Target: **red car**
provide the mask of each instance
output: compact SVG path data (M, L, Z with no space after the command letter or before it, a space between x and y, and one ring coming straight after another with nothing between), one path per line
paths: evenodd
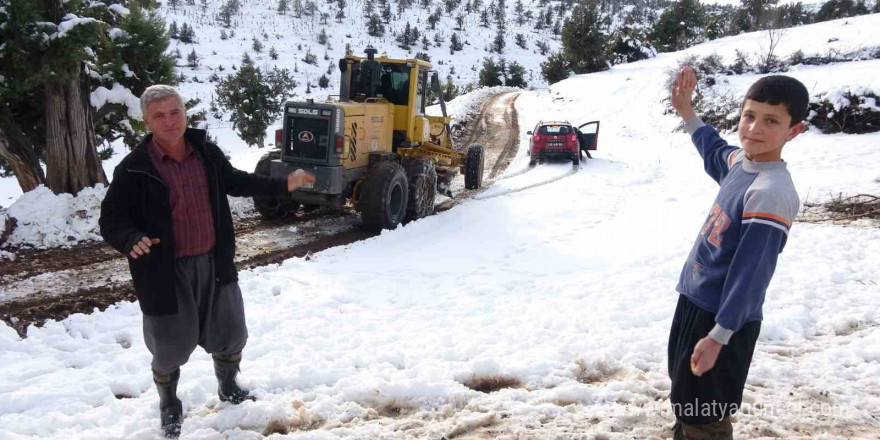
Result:
M587 157L591 157L588 151L597 149L597 144L599 121L592 121L581 125L576 128L570 123L566 121L540 121L533 130L526 133L532 136L528 153L531 157L529 165L532 166L539 162L543 163L545 159L552 158L571 160L574 165L578 166L585 150Z

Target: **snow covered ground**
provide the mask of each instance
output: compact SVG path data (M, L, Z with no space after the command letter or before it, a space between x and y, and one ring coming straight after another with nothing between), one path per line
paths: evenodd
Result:
M483 425L498 430L482 438L668 438L672 418L667 398L666 339L677 296L674 289L678 274L717 190L685 134L670 133L678 121L661 113L665 72L684 54L678 53L560 82L547 91L523 93L516 102L523 134L539 119L602 120L598 151L573 174L569 163L548 164L524 173L528 161L521 148L506 174L482 198L365 241L241 274L251 339L244 353L242 384L252 389L259 400L234 407L218 401L209 355L197 350L183 370L179 392L187 414L182 439L255 439L277 432L273 438L320 439L389 439L449 437ZM880 421L880 228L868 221L845 226L795 223L768 294L760 338L735 431L737 438L879 438ZM149 439L158 437L158 399L152 383L137 304L124 303L103 311L29 329L26 340L7 327L0 328L0 438ZM824 136L813 129L797 139L782 151L802 199L821 200L839 192L880 193L880 134ZM799 48L808 54L826 51L829 37L851 48L880 41L880 14L788 30L779 50L784 54ZM790 72L817 92L847 85L880 88L880 62L868 61L803 68ZM752 34L707 43L686 52L731 57L735 48L757 52L764 36ZM741 96L755 76L730 77L731 89ZM501 389L488 394L472 390L488 383ZM555 182L521 191L515 190L549 180Z

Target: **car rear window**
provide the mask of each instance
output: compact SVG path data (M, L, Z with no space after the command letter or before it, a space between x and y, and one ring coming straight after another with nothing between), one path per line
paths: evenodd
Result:
M556 135L571 134L571 128L566 125L543 125L539 130L539 134L551 134Z

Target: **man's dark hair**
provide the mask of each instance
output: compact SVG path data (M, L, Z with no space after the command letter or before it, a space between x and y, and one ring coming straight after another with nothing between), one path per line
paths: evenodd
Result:
M807 113L809 101L809 94L805 86L798 80L788 76L780 75L770 75L762 78L755 82L748 90L744 99L765 103L772 105L785 104L789 114L792 118L790 126L794 126L802 121Z

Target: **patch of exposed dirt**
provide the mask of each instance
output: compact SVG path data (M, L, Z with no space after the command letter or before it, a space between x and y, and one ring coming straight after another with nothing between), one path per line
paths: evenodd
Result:
M463 385L473 390L484 393L489 393L508 388L519 388L522 384L520 380L512 376L501 375L503 376L473 376L459 382Z

